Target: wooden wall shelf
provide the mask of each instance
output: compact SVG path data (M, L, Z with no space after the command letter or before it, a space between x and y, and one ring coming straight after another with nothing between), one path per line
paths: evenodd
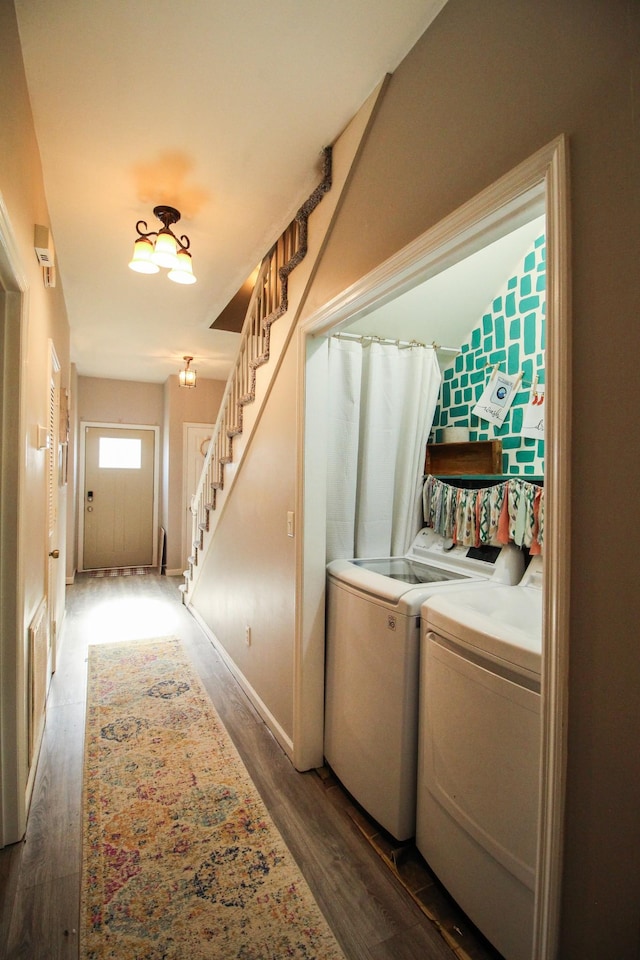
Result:
M480 441L428 444L426 450L425 473L440 476L498 475L503 473L502 460L502 440L493 440L491 441Z

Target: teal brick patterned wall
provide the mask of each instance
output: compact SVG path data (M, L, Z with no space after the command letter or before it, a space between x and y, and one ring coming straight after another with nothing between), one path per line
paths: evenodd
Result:
M544 441L522 437L520 433L524 414L536 374L540 384L544 384L545 319L546 315L546 264L544 236L540 236L523 259L519 269L496 294L492 302L468 338L461 346L461 352L452 364L443 371L443 379L432 432L432 440L439 443L443 440L442 427L463 426L470 428L470 440L501 439L503 448L503 471L505 475L540 476L544 475ZM523 373L521 384L503 426L498 427L471 414L471 410L482 393L495 364L500 364L500 370L509 374Z

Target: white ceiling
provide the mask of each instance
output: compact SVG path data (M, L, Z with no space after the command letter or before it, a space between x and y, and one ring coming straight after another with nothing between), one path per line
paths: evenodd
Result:
M464 342L501 289L505 285L537 238L545 232L545 218L543 214L519 226L405 293L351 323L341 327L342 331L386 338L423 342L456 349ZM445 366L455 359L455 353L443 350L440 354L441 365Z
M55 247L57 272L64 289L72 336L72 357L80 375L159 382L179 369L184 354L192 354L200 376L226 379L237 345L237 334L208 329L322 177L321 148L333 142L386 72L393 72L447 0L251 0L156 0L152 3L105 0L15 0ZM148 277L128 270L137 220L146 220L150 230L160 227L151 210L159 203L174 205L183 213L175 232L189 235L197 283L186 287L168 281L164 272Z

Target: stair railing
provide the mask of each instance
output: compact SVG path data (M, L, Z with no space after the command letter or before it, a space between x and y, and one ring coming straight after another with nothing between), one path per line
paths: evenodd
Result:
M270 359L270 326L288 310L288 276L305 257L307 250L308 217L331 186L331 147L324 150L324 176L321 182L262 261L245 317L235 361L228 379L208 449L199 483L191 502L192 519L192 549L188 569L185 573L187 593L191 583L199 552L203 549L205 533L209 530L209 514L216 509L217 492L223 489L225 464L233 462L233 440L243 429L243 407L255 399L256 370Z

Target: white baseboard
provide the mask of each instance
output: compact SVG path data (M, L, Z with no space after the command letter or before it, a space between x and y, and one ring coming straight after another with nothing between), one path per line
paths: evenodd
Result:
M228 652L195 609L187 604L190 613L201 627L230 671L241 687L289 759L293 764L293 742L244 675L239 669Z

